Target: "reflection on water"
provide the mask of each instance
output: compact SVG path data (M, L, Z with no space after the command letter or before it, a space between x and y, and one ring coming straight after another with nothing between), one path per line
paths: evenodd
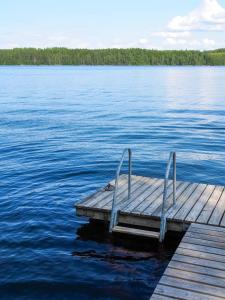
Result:
M221 67L44 67L0 67L0 135L1 139L0 156L0 267L2 275L0 279L0 298L4 300L19 299L33 300L48 299L116 299L148 299L176 247L168 241L162 250L152 241L140 239L132 240L124 236L110 237L105 227L100 224L87 224L87 220L75 216L73 204L103 186L115 176L115 170L123 148L131 146L133 150L134 166L134 174L163 178L168 151L178 150L178 180L205 182L224 185L225 163L224 137L225 127L225 87L224 82L225 68Z
M169 254L169 257L177 247L180 241L183 236L183 234L168 232L167 236L165 240L164 244L159 244L157 240L142 237L126 235L122 234L115 234L113 235L109 234L109 230L108 223L104 223L103 221L89 220L89 222L80 227L77 231L78 236L76 240L83 241L93 241L97 242L101 244L107 245L108 251L104 252L106 255L103 257L107 259L130 260L137 261L145 260L152 257L156 257L160 259L166 258ZM73 252L73 255L79 255L85 257L89 255L93 257L99 258L103 258L102 255L90 250L91 251L77 252Z
M84 263L88 259L104 264L104 265L108 271L109 280L115 284L119 284L122 290L112 290L112 299L116 298L127 299L135 299L135 297L147 298L152 293L162 274L169 262L183 235L168 232L164 245L160 245L157 240L140 237L136 237L127 235L109 235L108 230L108 225L103 222L90 220L90 222L80 227L77 231L78 235L77 239L83 247L76 246L76 251L73 251L72 255L77 258L83 259ZM131 284L133 286L131 294L129 289ZM142 295L138 295L141 291ZM143 273L144 270L148 271Z

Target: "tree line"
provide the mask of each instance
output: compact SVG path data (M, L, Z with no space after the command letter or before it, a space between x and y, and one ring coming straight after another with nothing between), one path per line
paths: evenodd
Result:
M158 50L151 50L134 48L128 49L81 49L53 48L40 49L31 48L16 48L12 49L0 49L0 65L169 65L173 66L182 65L225 65L225 49L220 49L212 51L173 50L162 51Z

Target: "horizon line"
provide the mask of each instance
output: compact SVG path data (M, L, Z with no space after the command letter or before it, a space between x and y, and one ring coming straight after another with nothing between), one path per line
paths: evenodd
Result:
M33 47L22 47L4 48L0 48L0 51L6 51L21 49L25 50L26 49L42 50L55 49L77 50L99 51L104 50L136 50L153 51L157 51L161 52L168 51L181 51L185 52L187 51L202 52L219 51L224 50L225 52L225 46L224 48L206 49L169 49L145 48L136 47L124 48L114 48L116 47L110 48L111 47L105 48L73 48L62 46L42 47L35 47L31 46Z

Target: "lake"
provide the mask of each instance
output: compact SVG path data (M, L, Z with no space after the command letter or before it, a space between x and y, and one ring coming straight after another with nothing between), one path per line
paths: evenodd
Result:
M0 284L0 298L4 300L77 299L81 300L92 299L129 300L149 298L169 261L175 247L170 244L160 251L150 240L147 248L135 249L130 241L111 240L104 228L87 224L87 220L75 216L74 204L105 184L115 176L115 171L123 149L130 146L133 150L134 173L138 175L160 177L164 176L166 161L170 151L177 151L177 177L183 180L225 185L225 67L28 67L9 67L0 67L0 135L1 139L0 154L0 267L1 271Z

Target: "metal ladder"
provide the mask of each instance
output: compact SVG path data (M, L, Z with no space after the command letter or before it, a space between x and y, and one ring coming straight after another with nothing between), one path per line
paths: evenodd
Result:
M128 153L129 168L128 171L128 200L130 199L131 195L131 186L132 168L132 153L131 149L127 148L128 149L124 149L121 159L116 172L115 186L114 191L112 205L111 216L110 221L110 225L109 229L112 233L114 229L117 224L118 220L118 213L119 209L117 205L116 204L117 194L118 186L118 182L121 170L125 157L126 153Z
M164 188L162 205L160 221L160 226L159 231L147 230L140 229L127 227L123 226L118 226L118 220L119 208L120 208L117 204L118 182L121 170L125 158L126 152L128 155L128 164L129 162L128 171L128 191L127 200L129 201L131 197L132 171L132 152L130 148L123 149L124 150L116 172L115 186L114 189L112 205L109 229L110 233L115 232L141 236L153 238L157 239L161 242L163 242L165 238L165 235L167 231L167 218L166 214L170 207L166 207L167 201L167 196L169 177L172 163L173 161L173 205L177 204L176 203L176 152L170 152L169 159L167 165L164 182Z
M167 165L164 182L164 187L163 200L161 212L160 231L159 241L162 242L164 241L166 232L167 232L167 214L166 216L167 211L172 207L166 207L168 186L169 177L172 163L173 161L173 205L171 206L175 206L176 204L176 152L171 152L169 156L169 159Z

